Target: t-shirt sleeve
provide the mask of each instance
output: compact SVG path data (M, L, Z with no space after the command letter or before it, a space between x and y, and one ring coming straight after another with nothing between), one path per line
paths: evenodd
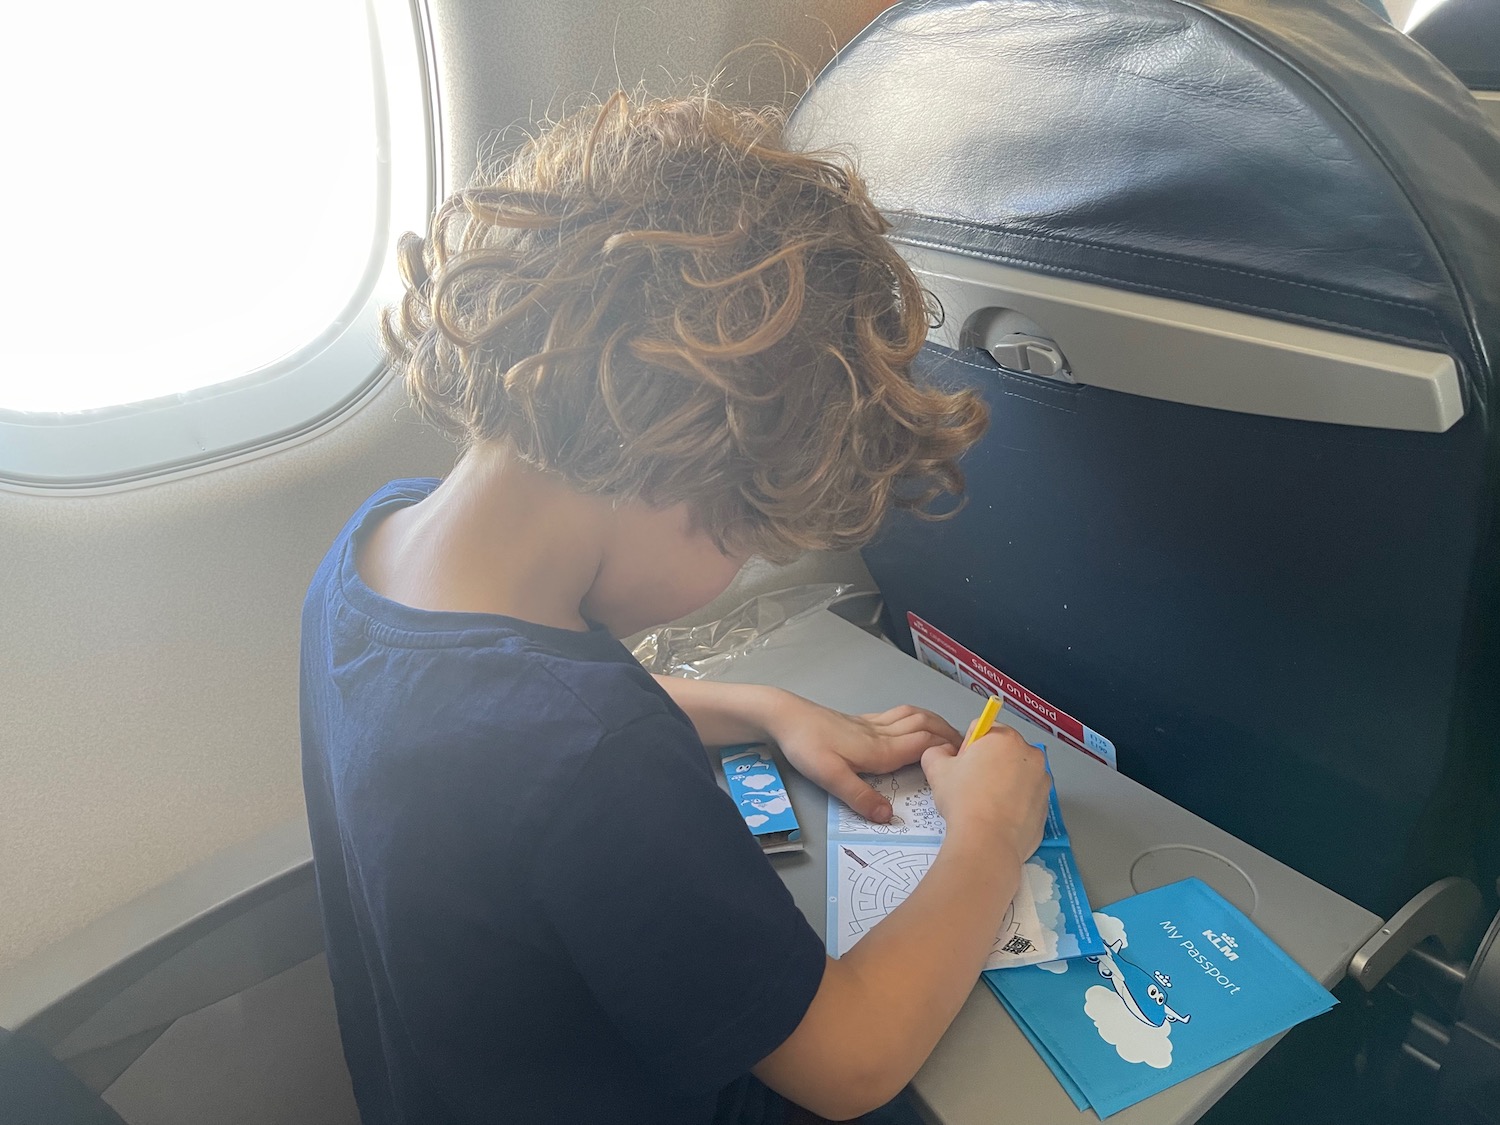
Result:
M697 739L670 715L643 718L602 739L570 790L560 797L537 841L533 862L536 896L561 943L604 1012L644 1062L683 1092L715 1090L747 1071L783 1043L800 1022L820 985L826 958L821 943L742 821L730 798L717 787Z

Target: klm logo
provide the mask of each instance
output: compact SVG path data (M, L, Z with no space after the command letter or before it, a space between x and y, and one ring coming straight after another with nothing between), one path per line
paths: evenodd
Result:
M1211 930L1204 930L1202 936L1207 939L1213 947L1223 954L1226 960L1231 961L1237 960L1239 956L1237 951L1238 941L1226 932L1217 935Z

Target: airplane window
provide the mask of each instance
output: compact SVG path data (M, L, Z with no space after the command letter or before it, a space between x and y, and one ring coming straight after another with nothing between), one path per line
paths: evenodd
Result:
M96 0L84 5L22 5L8 19L11 59L0 71L11 172L0 184L8 263L7 346L0 372L0 475L14 482L98 482L209 458L296 431L335 409L378 372L375 312L393 294L392 233L421 226L428 199L430 158L421 65L411 8L399 0L261 0L247 6L164 0L142 7Z
M1406 33L1414 31L1427 17L1444 4L1447 0L1386 0L1385 7L1394 26Z

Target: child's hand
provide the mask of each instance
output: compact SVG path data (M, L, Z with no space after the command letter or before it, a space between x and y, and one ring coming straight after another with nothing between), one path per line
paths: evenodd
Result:
M1014 851L1018 864L1030 857L1041 843L1048 806L1051 782L1043 754L1028 744L1015 729L1000 725L959 753L948 747L935 747L922 754L922 767L932 787L934 801L947 823L949 840L956 836L978 836L985 845L997 842Z
M795 768L862 816L878 823L887 823L893 814L889 801L871 788L858 774L890 772L921 759L925 751L942 749L951 754L961 741L958 731L937 714L911 706L900 706L881 713L850 716L793 696L784 699L767 725L768 733Z

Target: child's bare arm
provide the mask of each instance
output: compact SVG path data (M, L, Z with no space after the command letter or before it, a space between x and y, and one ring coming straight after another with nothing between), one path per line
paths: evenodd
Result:
M768 739L768 718L791 693L778 688L760 685L723 683L710 680L691 680L678 677L655 675L654 679L691 720L701 741L707 746L722 746Z
M987 957L1005 911L1019 885L1021 864L1040 841L1050 783L1042 756L1010 728L999 728L957 756L949 749L933 749L922 760L949 828L937 860L911 895L840 961L829 960L823 982L794 1034L755 1068L756 1075L779 1093L821 1115L838 1121L865 1113L896 1096L923 1063L970 992Z
M766 686L689 680L657 676L657 680L692 721L703 743L711 746L763 740L774 741L797 770L868 819L883 823L891 817L890 803L857 776L859 772L885 773L917 761L926 750L938 746L957 747L961 737L942 717L918 707L902 706L880 713L852 716L821 706L785 690Z
M754 1069L763 1082L797 1103L834 1121L854 1117L889 1101L914 1075L971 991L1019 882L1021 865L1040 841L1050 783L1042 757L1011 728L1000 727L957 756L958 732L937 715L909 706L875 715L845 716L777 688L657 677L709 746L767 739L777 742L795 767L871 820L889 820L889 803L859 778L856 771L885 772L921 758L949 829L936 861L910 897L841 960L829 960L814 1001L793 1035Z
M756 1076L788 1099L838 1122L866 1113L894 1097L915 1074L972 990L1019 879L1020 859L1003 857L950 839L914 893L840 960L829 959L821 987L796 1031L755 1069Z

